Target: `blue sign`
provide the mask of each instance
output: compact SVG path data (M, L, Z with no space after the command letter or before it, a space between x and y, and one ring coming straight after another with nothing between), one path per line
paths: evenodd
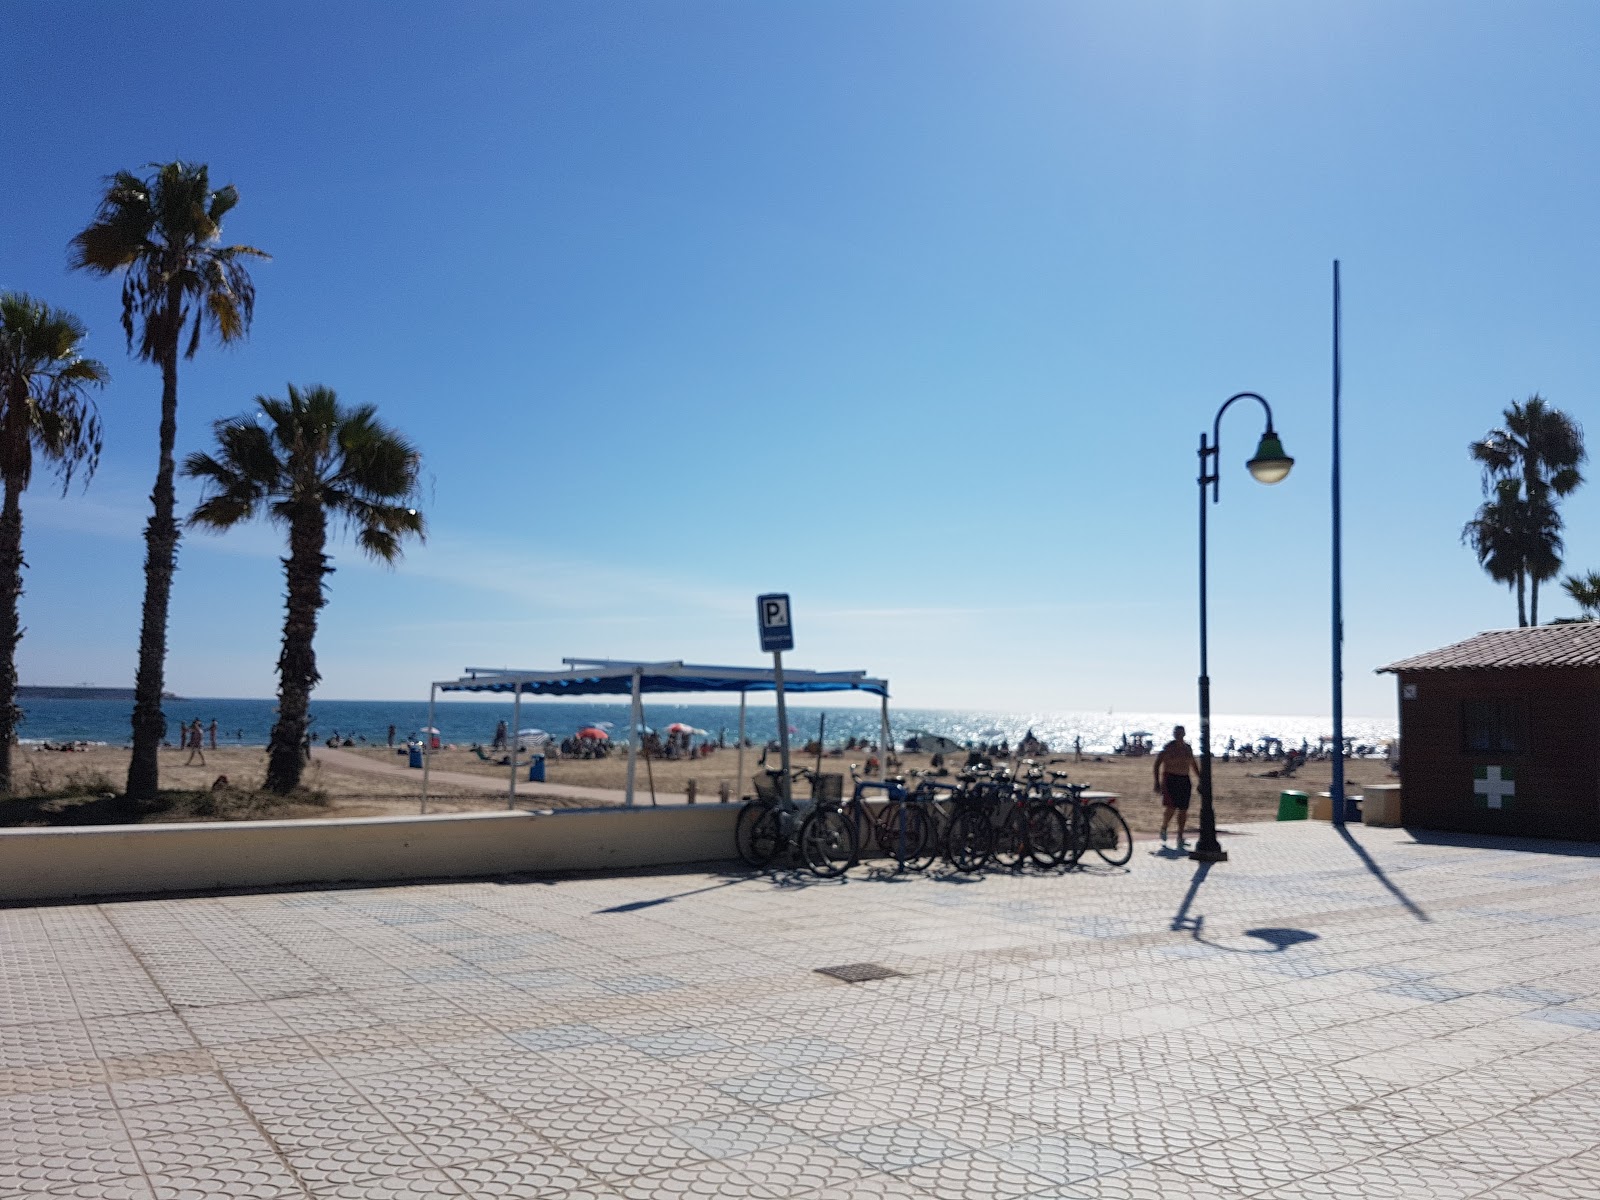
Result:
M789 596L785 594L765 594L757 597L758 621L762 651L767 652L792 650L794 645Z

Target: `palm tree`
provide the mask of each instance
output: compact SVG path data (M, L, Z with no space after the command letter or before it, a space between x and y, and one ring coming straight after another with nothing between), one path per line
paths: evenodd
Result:
M23 566L21 493L29 486L36 452L53 468L66 490L78 468L92 477L101 449L101 426L87 389L103 386L108 376L103 364L80 353L86 330L76 317L20 293L0 293L0 478L3 482L3 500L0 504L0 796L12 791L11 751L15 728L21 714L16 705L17 677L15 654L22 635L19 618Z
M1463 529L1462 540L1473 549L1481 566L1494 582L1508 585L1516 592L1519 626L1527 625L1524 562L1525 557L1521 543L1521 527L1524 523L1518 484L1508 480L1497 484L1492 498L1483 503L1475 516Z
M221 220L239 201L232 184L212 191L206 165L177 161L152 165L148 179L123 170L110 177L93 222L71 241L71 266L103 276L122 274L122 323L131 353L160 367L162 382L158 469L151 497L153 512L146 528L145 584L132 726L133 744L126 791L133 801L153 800L158 786L157 754L166 724L161 710L169 603L179 537L174 486L178 361L195 355L205 328L224 344L244 338L253 317L254 287L245 266L248 259L269 257L248 245L221 245Z
M271 734L266 788L284 794L298 786L303 766L310 694L319 679L314 649L318 609L326 602L323 577L333 571L324 552L330 517L354 531L359 548L372 558L391 564L400 556L403 536L423 534L423 518L408 502L417 494L420 454L401 434L377 422L375 406L341 407L333 390L316 385L303 390L289 385L287 400L258 396L259 414L216 423L217 454L193 453L184 461L184 475L202 480L206 491L189 523L220 531L262 514L286 529L288 538L286 615L279 664L278 717Z
M1528 506L1529 531L1545 527L1553 517L1556 532L1561 525L1554 501L1571 493L1584 481L1578 468L1586 459L1582 428L1573 419L1535 393L1524 402L1514 402L1503 414L1505 424L1469 447L1470 456L1483 467L1485 492L1502 480L1517 481L1522 499ZM1527 548L1521 570L1528 589L1528 611L1521 624L1538 624L1538 585L1555 577L1561 566L1559 536L1553 544L1536 536Z
M1563 581L1563 587L1571 599L1577 603L1582 611L1582 620L1600 620L1600 571L1592 571L1582 576L1575 575L1569 576Z

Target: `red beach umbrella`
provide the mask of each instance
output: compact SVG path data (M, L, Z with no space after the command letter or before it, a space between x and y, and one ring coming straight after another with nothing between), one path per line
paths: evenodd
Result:
M593 727L588 727L577 731L576 738L587 740L609 740L609 735L603 730Z

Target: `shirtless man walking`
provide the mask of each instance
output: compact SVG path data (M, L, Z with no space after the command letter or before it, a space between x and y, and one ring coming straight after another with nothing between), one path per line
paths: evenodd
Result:
M1154 764L1154 780L1156 793L1162 796L1164 808L1160 840L1166 841L1168 827L1175 812L1177 817L1177 845L1181 850L1185 845L1185 831L1191 792L1190 772L1199 779L1199 767L1191 748L1185 740L1185 728L1177 725L1173 731L1173 737L1156 756Z

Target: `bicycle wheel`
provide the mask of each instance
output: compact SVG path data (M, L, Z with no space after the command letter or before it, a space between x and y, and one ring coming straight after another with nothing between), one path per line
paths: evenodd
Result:
M998 829L991 850L991 855L999 865L1011 870L1020 869L1027 860L1029 852L1028 835L1029 831L1027 817L1024 809L1012 804L1008 809Z
M1066 861L1072 841L1068 824L1060 810L1046 803L1038 802L1029 806L1027 813L1027 843L1029 856L1036 866L1045 869L1055 869Z
M936 855L936 843L930 831L926 815L919 806L904 802L895 805L892 818L878 827L877 834L883 853L895 860L901 869L922 870L929 866Z
M1087 806L1088 844L1108 865L1123 866L1130 860L1132 852L1131 834L1125 820L1115 807L1102 801L1097 801Z
M993 841L992 829L987 812L980 808L964 807L954 815L948 828L945 843L945 856L954 868L964 873L978 872L988 860Z
M911 807L908 817L906 844L906 855L901 864L908 870L921 872L927 870L938 856L939 841L936 824L931 815L922 805Z
M742 806L736 825L736 848L740 856L748 865L758 868L766 866L776 855L781 844L780 831L777 821L772 821L759 842L756 835L762 817L773 814L774 809L769 805L753 801Z
M858 854L865 854L869 851L876 833L876 822L870 809L858 799L849 802L846 807L846 818L853 826L857 844Z
M1068 832L1068 842L1063 863L1067 866L1076 866L1088 848L1089 843L1088 822L1084 807L1072 801L1068 801L1057 807L1063 816Z
M801 858L807 867L819 877L830 878L840 876L856 860L857 844L852 824L839 810L831 808L816 808L806 818L800 829L798 841Z
M872 833L881 852L892 857L896 855L901 835L901 813L910 811L910 803L905 800L892 800L885 803L877 814Z

